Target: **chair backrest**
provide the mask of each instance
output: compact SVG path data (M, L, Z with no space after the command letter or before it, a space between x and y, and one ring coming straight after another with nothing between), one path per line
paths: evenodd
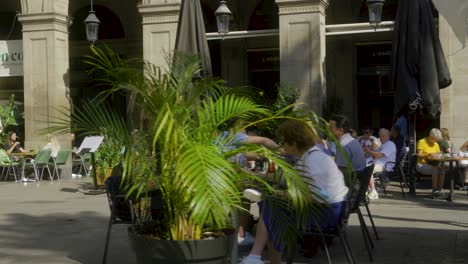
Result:
M395 166L396 168L404 166L404 161L406 160L408 153L406 146L402 146L401 150L398 151L398 154L396 158Z
M37 154L34 160L35 160L36 165L43 165L48 164L49 160L51 156L52 150L50 149L41 149Z
M70 150L66 150L60 149L58 152L56 157L55 158L55 163L58 165L62 165L66 164L67 161L69 157L71 152Z
M113 217L113 223L129 223L134 222L134 219L132 207L130 201L128 201L124 195L121 190L121 186L122 176L110 176L105 182L106 192L110 209L112 213Z
M7 153L6 150L2 149L0 149L0 164L3 166L12 164L11 163L11 162L10 158Z
M367 191L369 182L373 172L374 166L374 164L370 164L372 165L366 167L365 169L358 172L356 172L357 176L357 178L355 182L352 187L353 188L353 192L356 192L349 198L350 209L349 213L354 212L362 201L365 199L366 191Z

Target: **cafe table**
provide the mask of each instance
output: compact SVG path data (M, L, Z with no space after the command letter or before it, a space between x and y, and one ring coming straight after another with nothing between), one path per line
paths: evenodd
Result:
M14 158L21 164L22 168L21 181L27 181L24 174L24 159L27 158L33 158L38 153L35 151L31 151L27 152L13 152L9 154L8 155L12 158ZM38 177L39 176L35 175L37 181L39 181Z
M459 169L460 169L460 165L461 161L466 160L468 160L468 157L464 156L462 157L455 154L456 155L450 155L444 154L446 155L434 155L427 158L428 160L438 164L439 168L440 167L444 166L444 163L449 163L449 167L450 183L450 194L447 200L449 201L453 201L454 187L454 174L453 172L454 168Z

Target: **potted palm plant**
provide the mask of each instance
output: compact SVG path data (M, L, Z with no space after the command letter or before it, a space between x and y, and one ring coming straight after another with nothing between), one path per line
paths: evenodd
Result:
M149 203L139 202L139 206L145 207L137 215L136 224L129 229L129 235L139 263L186 263L193 261L200 263L226 263L229 251L229 244L235 241L229 237L233 233L232 210L242 210L242 187L247 183L261 189L265 196L274 191L270 184L261 177L248 173L236 163L230 162L231 158L242 152L251 151L272 160L283 171L288 193L286 202L298 215L309 209L313 198L308 187L291 165L281 159L276 151L255 145L245 145L236 149L226 148L234 140L235 132L246 127L233 126L233 132L224 137L218 137L220 127L234 118L257 120L249 125L265 123L274 120L297 117L285 115L292 107L273 112L242 93L226 87L222 80L207 78L194 78L201 70L197 59L184 55L175 55L169 73L163 74L151 64L136 65L122 59L110 49L91 48L92 53L85 61L92 66L93 76L103 76L99 81L111 87L97 99L117 93L126 93L129 98L129 115L133 117L125 128L120 121L112 131L121 135L126 148L123 176L128 196L141 201L156 190L163 204L161 216L157 222L151 221L144 212L151 212ZM297 218L288 219L289 214L283 214L285 226L296 226ZM103 118L93 124L99 123L103 126L112 127L113 118ZM72 123L73 130L87 129ZM80 122L84 126L89 126L90 122ZM83 116L76 120L86 120Z

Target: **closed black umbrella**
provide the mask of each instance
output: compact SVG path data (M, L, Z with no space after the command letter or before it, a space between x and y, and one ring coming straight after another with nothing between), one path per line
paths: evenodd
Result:
M395 25L393 44L392 61L392 85L395 90L394 105L394 109L395 113L403 113L409 110L409 124L410 154L415 154L416 148L415 126L416 124L416 114L421 112L435 118L439 116L441 109L440 89L448 87L452 82L449 70L435 26L435 22L433 16L433 6L430 0L406 0L404 1L399 1L399 5ZM411 177L410 192L414 193L414 177Z
M203 76L211 76L212 72L211 65L211 60L207 40L202 10L200 0L182 0L176 39L176 51L182 53L194 54L199 57L203 71Z
M432 3L428 0L412 0L410 1L399 1L399 7L395 23L395 28L393 44L392 73L392 84L395 90L395 112L397 113L409 106L413 110L420 109L435 118L440 114L441 107L440 90L449 86L452 81L448 67L435 26L432 9Z

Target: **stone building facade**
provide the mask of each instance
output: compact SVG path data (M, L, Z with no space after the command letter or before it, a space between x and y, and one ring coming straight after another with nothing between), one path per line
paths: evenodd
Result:
M389 52L392 38L391 23L384 24L381 30L373 31L367 24L367 8L364 1L346 0L228 0L227 3L233 13L230 31L245 32L235 37L220 40L216 38L216 22L213 14L219 4L218 0L201 0L207 29L214 73L226 80L230 86L252 85L274 94L279 83L296 87L300 90L300 99L308 109L321 113L324 107L336 107L349 116L355 128L370 126L376 128L389 126L393 117L392 108L392 91L389 84ZM17 92L24 106L24 121L25 145L31 147L39 146L46 141L45 136L36 135L37 129L46 127L58 107L70 107L71 100L78 104L80 98L93 96L93 78L86 74L82 59L89 51L84 35L83 21L90 7L88 1L52 0L8 0L0 2L0 11L12 20L0 20L0 40L22 39L23 59L23 77L0 77L0 100L12 91ZM98 45L105 43L126 57L140 57L158 66L165 67L167 54L174 50L180 0L94 0L95 10L101 21ZM463 106L468 100L468 89L464 86L468 79L468 49L463 49L443 17L438 17L439 33L447 57L454 81L451 87L442 91L443 109L439 124L434 122L429 125L449 128L456 146L468 138L468 116L464 114ZM384 20L393 20L398 0L387 0L384 10ZM67 144L67 138L62 138L63 144ZM16 26L9 30L12 23Z

